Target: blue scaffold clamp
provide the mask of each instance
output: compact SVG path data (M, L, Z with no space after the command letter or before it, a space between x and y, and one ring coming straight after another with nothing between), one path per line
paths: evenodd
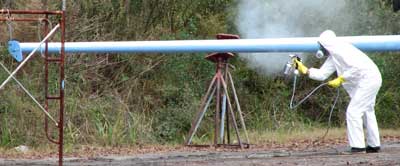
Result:
M21 62L23 59L23 57L19 42L16 40L12 40L8 41L8 49L11 56L12 54L12 56L16 61Z

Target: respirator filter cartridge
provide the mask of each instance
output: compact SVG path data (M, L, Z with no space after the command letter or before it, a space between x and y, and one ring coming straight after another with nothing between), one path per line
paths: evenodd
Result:
M320 59L324 57L325 55L323 51L322 50L318 50L316 54L315 55L316 57Z

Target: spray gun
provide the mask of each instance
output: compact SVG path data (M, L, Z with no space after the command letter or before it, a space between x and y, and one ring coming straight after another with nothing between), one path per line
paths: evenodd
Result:
M294 59L298 59L296 60L301 61L303 60L297 55L295 54L291 54L289 55L290 59L286 64L284 68L284 75L288 76L292 74L290 73L294 73L295 75L299 75L299 71L297 69L297 65L294 64Z
M294 76L293 83L293 90L291 99L290 103L289 108L293 110L294 109L300 105L313 95L317 90L326 85L327 85L327 83L323 83L319 85L319 86L315 88L305 97L296 104L294 102L294 96L295 96L297 80L300 75L297 64L295 64L295 60L302 62L302 60L299 55L295 54L291 54L289 55L290 59L286 64L284 70L284 74L287 78L288 77L292 76L292 73L294 73L293 78ZM335 102L336 104L336 101Z

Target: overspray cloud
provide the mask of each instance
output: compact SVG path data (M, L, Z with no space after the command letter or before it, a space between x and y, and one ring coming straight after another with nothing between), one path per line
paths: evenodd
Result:
M327 29L331 29L337 32L345 33L346 31L351 25L354 18L351 12L347 12L349 0L293 0L289 1L275 0L240 0L238 7L239 10L236 19L236 26L242 38L267 38L290 37L313 37L318 36L323 31ZM289 59L289 53L253 53L249 54L240 54L241 57L247 60L248 64L253 68L269 76L274 76L281 75L283 67Z

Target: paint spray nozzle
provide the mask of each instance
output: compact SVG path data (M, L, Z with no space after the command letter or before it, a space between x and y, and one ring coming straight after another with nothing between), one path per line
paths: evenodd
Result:
M294 59L298 59L296 60L301 61L303 60L297 55L295 54L291 54L289 55L290 59L285 65L284 70L284 74L287 75L291 75L289 74L293 73L297 75L299 74L299 71L297 70L297 66L294 62Z

